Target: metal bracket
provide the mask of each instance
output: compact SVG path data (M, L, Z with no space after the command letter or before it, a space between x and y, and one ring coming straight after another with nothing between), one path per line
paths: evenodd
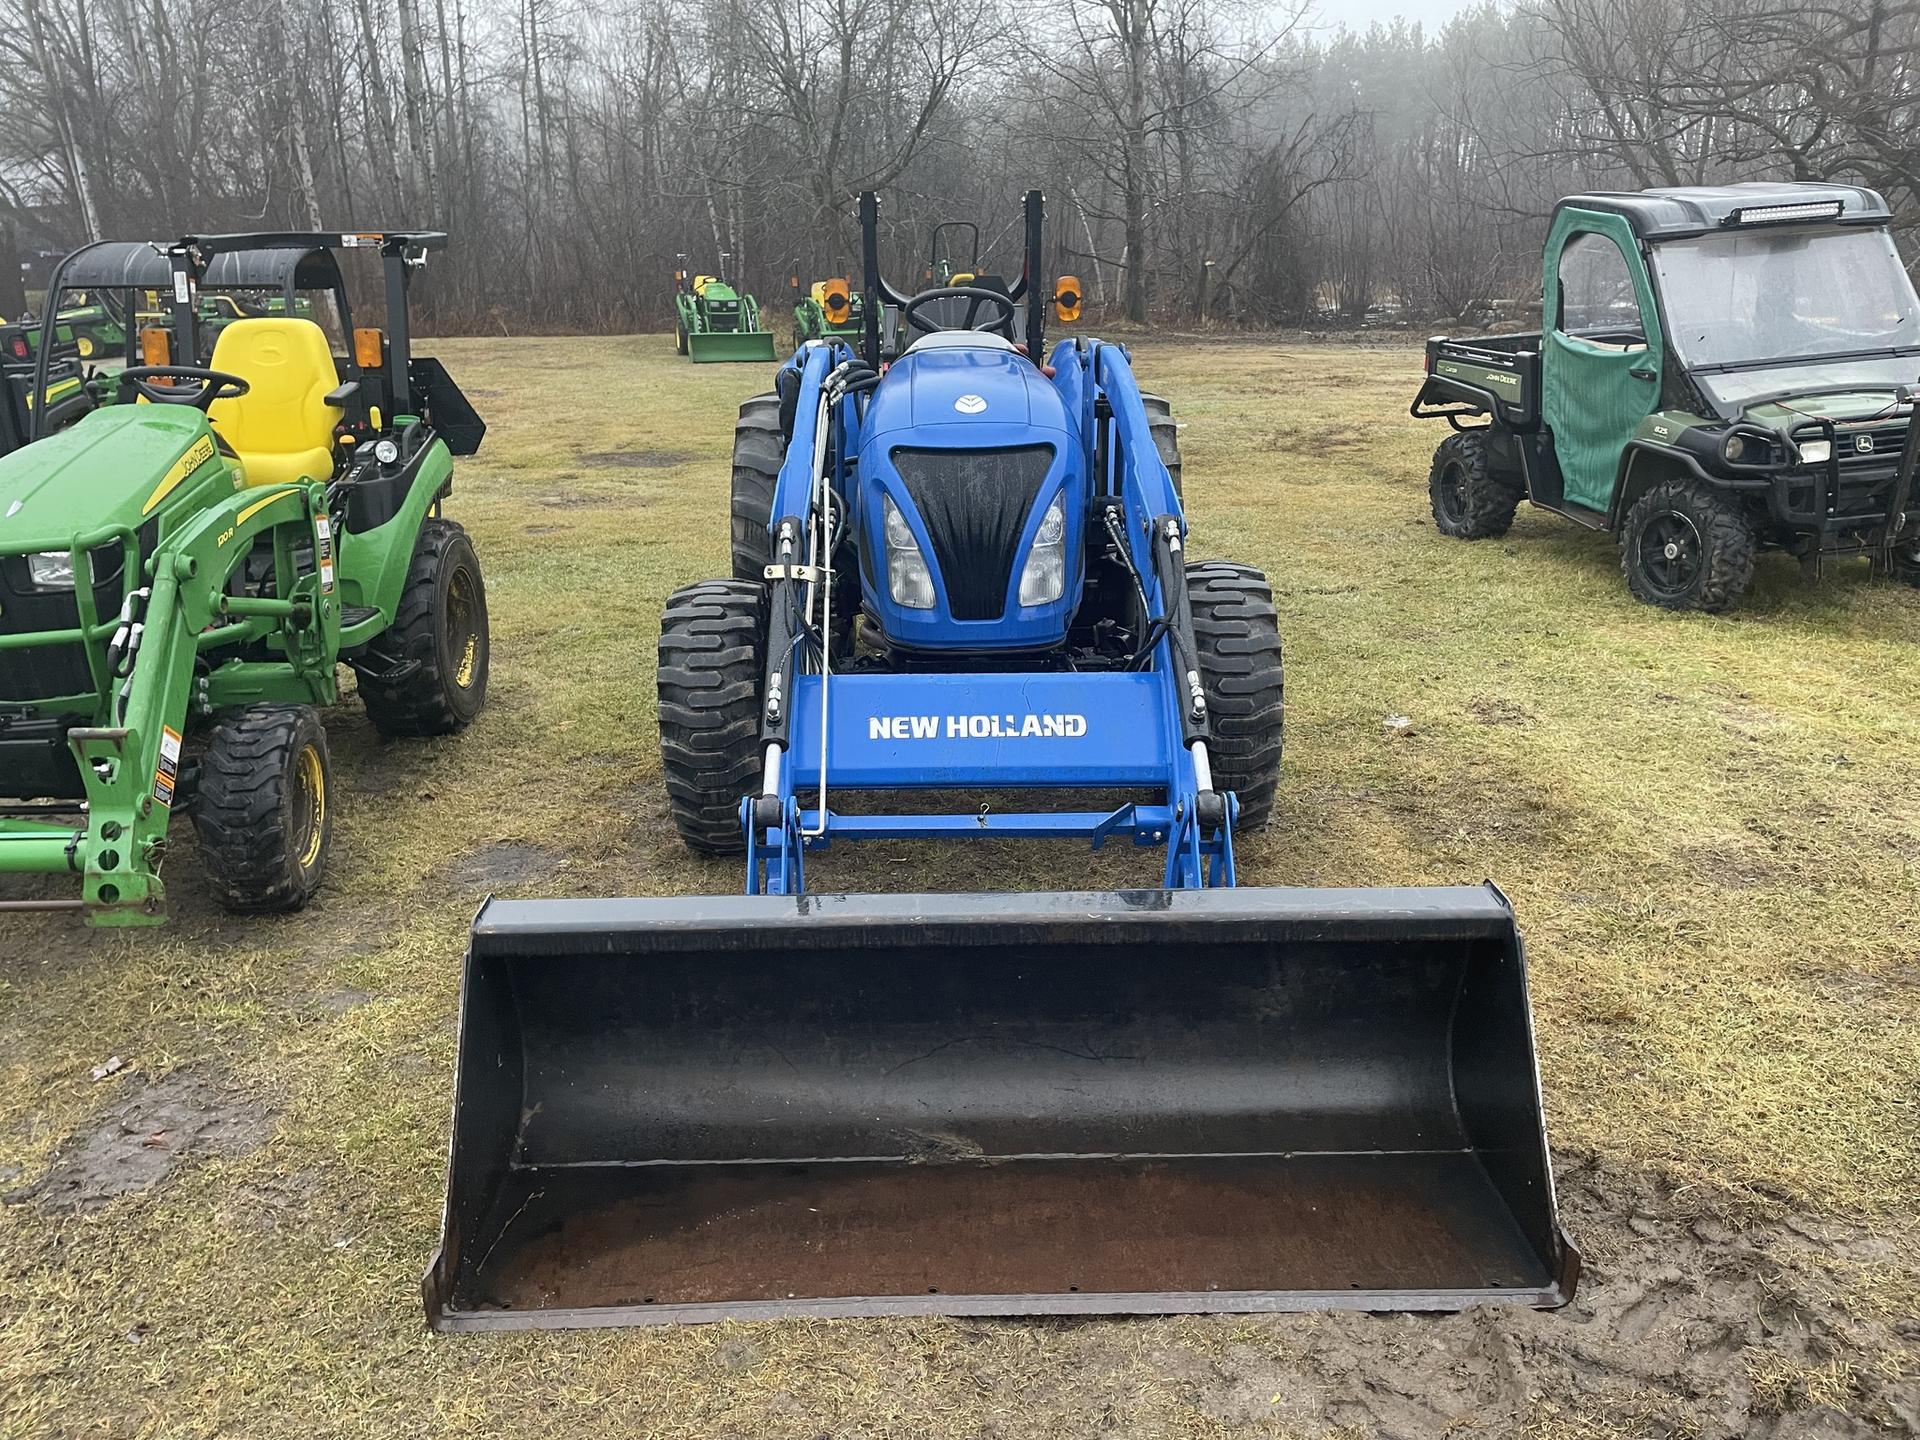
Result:
M767 564L763 570L763 578L767 581L792 580L807 584L818 583L828 578L825 567L815 565L787 563L783 564Z

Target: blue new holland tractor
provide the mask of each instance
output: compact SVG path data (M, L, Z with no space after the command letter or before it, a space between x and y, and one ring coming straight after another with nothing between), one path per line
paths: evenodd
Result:
M745 893L729 897L489 902L475 922L466 975L444 1242L425 1281L429 1319L441 1329L640 1323L794 1314L1048 1313L1557 1305L1571 1296L1579 1260L1556 1223L1518 928L1497 889L1237 889L1233 838L1270 817L1282 753L1282 652L1269 581L1249 565L1191 561L1168 407L1140 392L1124 347L1075 337L1044 351L1041 198L1027 196L1023 273L901 294L880 273L876 196L862 196L865 334L806 342L741 414L732 472L734 575L682 588L667 602L657 654L662 768L675 824L694 852L745 856ZM1114 892L876 895L809 894L805 856L835 843L932 838L1122 840L1166 852L1160 888ZM1123 792L1125 802L1080 809L956 805L952 792ZM871 794L926 797L904 814Z

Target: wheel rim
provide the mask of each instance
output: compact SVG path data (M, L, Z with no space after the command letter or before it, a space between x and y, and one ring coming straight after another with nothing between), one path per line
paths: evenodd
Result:
M324 842L326 818L326 784L325 769L317 747L309 743L300 750L294 769L295 791L293 803L294 849L301 870L311 869L317 862Z
M1459 523L1466 513L1468 480L1465 466L1453 461L1447 465L1443 471L1438 494L1442 510L1449 523Z
M1679 599L1691 593L1705 569L1705 548L1697 527L1690 516L1676 510L1667 510L1652 516L1643 529L1638 545L1639 569L1649 588L1662 598Z
M453 681L460 690L471 690L478 675L480 651L480 612L476 586L470 573L464 566L456 569L449 580L446 610L446 652L453 661Z

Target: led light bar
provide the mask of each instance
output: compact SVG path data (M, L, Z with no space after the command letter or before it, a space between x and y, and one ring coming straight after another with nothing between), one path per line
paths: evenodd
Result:
M1740 208L1733 211L1724 223L1728 225L1743 226L1839 218L1844 208L1844 202L1838 199L1826 201Z

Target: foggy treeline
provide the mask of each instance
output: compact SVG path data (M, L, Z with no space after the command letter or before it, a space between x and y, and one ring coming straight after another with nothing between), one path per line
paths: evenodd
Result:
M1018 270L1018 194L1031 185L1048 193L1052 266L1081 275L1094 313L1181 323L1327 324L1385 313L1440 319L1538 293L1538 250L1553 200L1579 190L1751 178L1855 178L1883 190L1907 219L1920 218L1920 132L1914 125L1919 4L1874 0L1525 0L1471 11L1434 32L1403 23L1349 34L1327 13L1221 0L585 0L0 0L0 245L28 255L96 237L145 238L227 228L433 226L455 235L420 290L427 321L441 330L632 329L667 325L673 257L729 268L778 315L790 283L857 271L854 193L881 189L895 276L917 284L928 225L941 218L977 219L1000 269Z

